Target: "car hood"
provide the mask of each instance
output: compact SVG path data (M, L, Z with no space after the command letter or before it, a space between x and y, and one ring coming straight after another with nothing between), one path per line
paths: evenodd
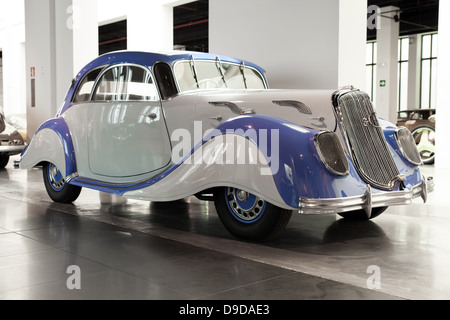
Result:
M316 130L325 130L336 131L337 124L332 104L332 95L337 90L271 90L246 90L238 91L234 90L214 91L207 91L198 93L197 105L212 108L227 108L231 110L235 116L242 114L261 114L276 117L304 127Z

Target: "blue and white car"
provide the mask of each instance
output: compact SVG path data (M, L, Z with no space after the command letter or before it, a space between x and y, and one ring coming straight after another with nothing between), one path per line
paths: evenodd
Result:
M389 206L411 204L412 200L419 197L426 201L427 195L434 187L433 179L424 177L421 172L421 159L411 134L406 128L399 128L377 117L368 95L351 87L339 90L270 90L263 69L252 63L218 55L190 52L179 52L167 54L123 51L103 55L90 63L75 78L57 115L40 126L18 164L23 170L42 165L46 190L53 201L64 203L75 202L84 187L129 198L157 202L167 202L195 196L202 200L214 201L219 217L230 233L241 239L253 241L271 240L284 230L293 213L308 214L338 214L347 219L372 219L384 212Z

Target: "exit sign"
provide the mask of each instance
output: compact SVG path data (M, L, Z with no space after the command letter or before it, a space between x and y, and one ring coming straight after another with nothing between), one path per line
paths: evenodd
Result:
M385 81L387 80L381 80L380 83L380 87L386 87L387 82Z

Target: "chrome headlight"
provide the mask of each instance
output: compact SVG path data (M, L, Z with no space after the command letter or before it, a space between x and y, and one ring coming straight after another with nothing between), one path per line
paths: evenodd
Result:
M411 131L404 127L397 130L395 134L398 145L401 153L406 160L415 165L419 166L423 164L421 158L419 151L418 151L416 143L413 137Z
M347 159L339 139L335 133L331 132L321 132L316 135L314 139L316 148L319 156L322 162L328 170L332 173L336 175L345 176L349 174L349 167Z

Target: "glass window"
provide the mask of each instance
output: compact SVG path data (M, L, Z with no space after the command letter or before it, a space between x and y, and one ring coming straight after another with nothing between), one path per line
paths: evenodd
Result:
M94 98L95 101L154 101L159 100L157 91L152 79L149 71L141 67L122 65L108 70L101 78L95 91Z
M78 86L77 92L74 96L73 103L80 103L88 101L90 97L92 90L96 80L102 69L103 68L99 68L89 72L80 83Z
M177 82L181 92L199 89L214 89L219 88L242 89L266 89L264 80L259 72L249 67L243 67L242 65L226 63L221 63L218 61L192 61L179 62L175 66L174 71Z
M438 36L437 34L428 34L422 36L422 48L421 71L421 109L436 109L437 87L437 58Z
M399 38L398 70L398 110L404 110L408 109L408 91L409 59L409 38Z

